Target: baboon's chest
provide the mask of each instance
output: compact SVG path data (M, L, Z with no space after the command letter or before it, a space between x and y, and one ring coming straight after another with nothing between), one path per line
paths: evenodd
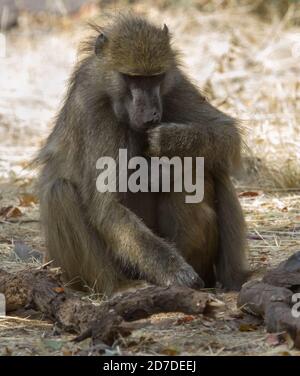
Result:
M158 193L144 192L139 192L135 193L129 192L126 195L126 206L136 214L140 218L141 218L145 225L151 229L152 231L157 232L158 230Z

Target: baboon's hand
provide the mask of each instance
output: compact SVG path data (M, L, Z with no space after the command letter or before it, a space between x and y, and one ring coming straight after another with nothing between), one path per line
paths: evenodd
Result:
M156 244L156 250L150 253L159 253L159 262L154 269L151 274L148 274L149 281L158 285L165 286L170 286L174 285L195 288L204 288L204 282L199 276L190 264L189 265L174 246L167 243L161 241ZM155 252L158 250L160 252Z
M163 123L151 129L147 132L148 136L148 148L145 152L150 156L154 156L158 157L163 156L173 156L173 152L177 150L177 143L181 144L182 125L174 123Z
M171 123L160 123L162 124L148 130L148 148L145 153L152 157L160 157L165 156L171 158L175 156L200 156L205 158L205 164L207 169L213 171L222 169L228 171L236 170L240 164L241 159L240 152L241 141L239 132L233 128L230 132L227 130L209 133L209 138L205 128L197 127L191 124Z
M186 263L184 263L179 269L170 276L166 278L166 284L169 285L175 285L188 287L196 289L199 289L204 287L204 283L203 281L190 265Z

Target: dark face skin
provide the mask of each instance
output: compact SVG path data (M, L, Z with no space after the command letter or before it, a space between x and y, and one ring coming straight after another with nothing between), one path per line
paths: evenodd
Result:
M140 132L144 132L157 124L161 121L162 113L161 88L164 79L164 75L148 76L131 76L123 74L120 74L124 89L122 98L114 102L114 110L118 118L128 122L130 127L135 131Z

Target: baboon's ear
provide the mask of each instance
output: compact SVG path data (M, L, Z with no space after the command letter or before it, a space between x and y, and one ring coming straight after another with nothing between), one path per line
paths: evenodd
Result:
M169 30L166 24L164 24L163 31L167 36L169 34Z
M102 33L97 37L95 44L95 54L98 55L99 55L103 46L106 42L107 41L107 37Z

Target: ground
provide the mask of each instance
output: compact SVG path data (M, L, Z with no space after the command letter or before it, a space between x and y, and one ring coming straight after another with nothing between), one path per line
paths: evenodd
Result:
M276 13L271 20L263 19L246 7L227 7L209 10L191 5L159 8L137 1L135 10L146 13L149 18L167 23L174 36L175 45L183 51L184 69L199 85L213 104L242 120L245 142L249 146L244 150L245 172L234 178L248 225L248 256L254 278L262 276L265 271L300 249L300 174L299 170L300 142L298 125L300 102L300 56L299 27L293 22L299 9L292 5L281 19ZM98 20L99 10L92 7L80 14L69 17L53 17L22 15L18 26L6 33L6 51L0 61L0 266L9 271L19 270L30 264L39 264L40 260L25 260L21 253L27 248L44 252L44 241L39 222L39 208L34 189L37 172L27 166L51 129L53 118L62 100L67 78L76 59L76 50L78 43L86 33L85 21L89 19ZM220 302L214 314L195 317L177 313L156 315L141 322L141 327L128 338L121 339L111 348L102 349L107 354L156 354L275 355L300 354L287 335L273 336L267 333L261 319L242 314L236 307L236 293L211 290ZM0 354L13 355L55 355L86 354L89 348L89 339L77 345L70 342L72 335L64 333L35 312L19 312L19 315L0 319Z

